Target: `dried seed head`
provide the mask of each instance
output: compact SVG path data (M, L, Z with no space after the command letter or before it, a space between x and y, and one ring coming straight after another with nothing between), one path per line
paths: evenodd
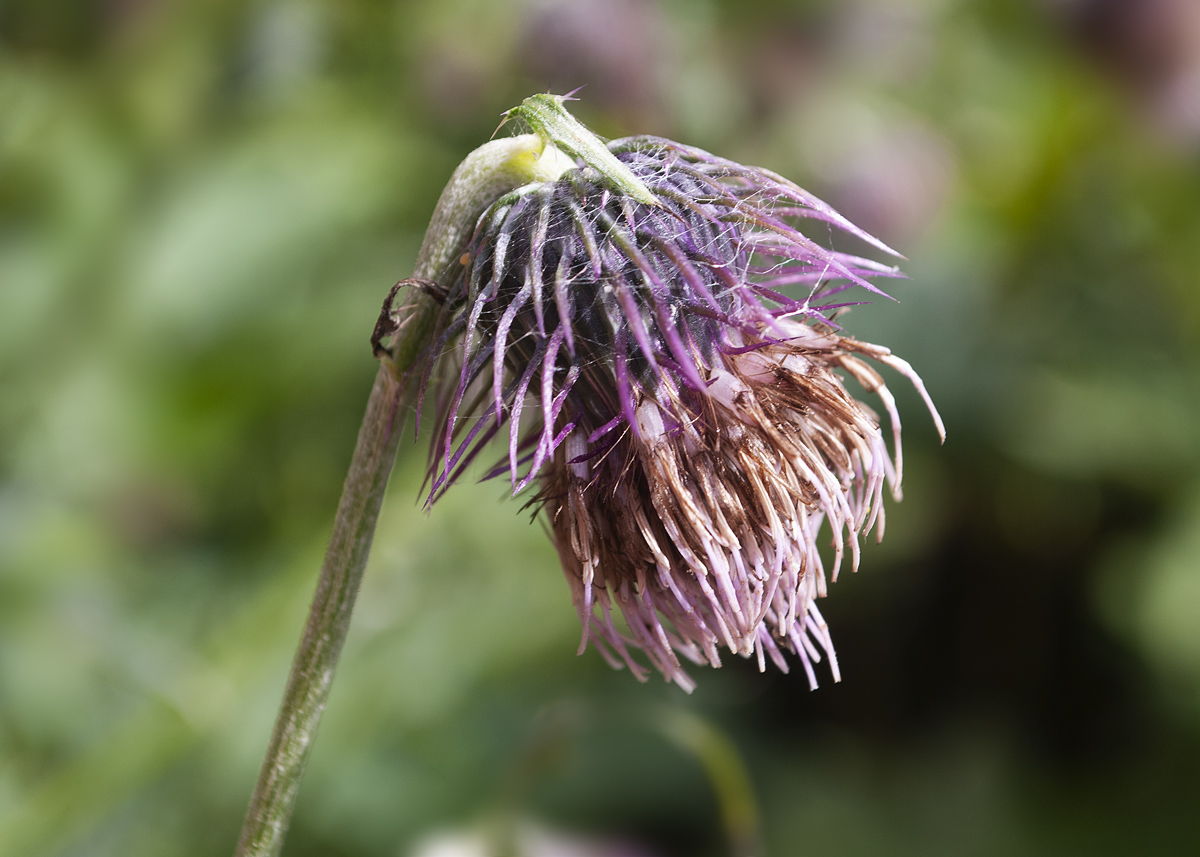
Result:
M437 345L437 400L429 502L433 502L495 436L504 434L509 451L492 475L508 474L514 494L539 481L533 502L547 514L583 626L582 650L591 639L612 663L646 674L629 649L639 647L666 678L691 689L678 657L719 666L719 648L788 668L784 650L798 657L815 687L813 664L825 654L837 679L832 643L813 599L825 594L825 572L817 546L827 518L834 547L833 578L847 550L857 567L859 538L877 524L882 536L884 482L898 499L901 473L900 424L892 395L865 357L898 370L917 386L941 430L941 423L915 372L886 349L841 336L829 319L840 294L855 285L883 295L867 278L898 275L893 267L823 247L800 232L802 223L850 233L886 252L893 252L795 185L768 171L740 165L667 140L643 137L613 141L605 149L622 167L616 182L600 158L587 156L555 180L530 184L500 199L483 215L444 302L450 318ZM889 453L876 412L846 392L839 371L879 397L893 427L893 451Z

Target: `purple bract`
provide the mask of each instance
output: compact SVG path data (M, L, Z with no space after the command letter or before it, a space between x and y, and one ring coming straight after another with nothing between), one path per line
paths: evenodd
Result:
M608 145L659 202L651 206L612 188L599 171L582 165L553 181L527 185L498 200L481 218L444 302L447 321L420 389L436 393L436 416L429 501L434 502L497 435L506 435L508 454L490 476L508 474L514 494L537 482L533 500L547 515L583 627L582 651L591 639L614 666L625 664L641 679L647 673L630 652L639 647L665 677L688 690L694 685L678 658L720 666L719 648L788 668L783 649L797 656L815 687L813 664L826 654L838 678L832 643L813 599L825 594L825 570L818 548L825 519L830 523L834 579L847 545L857 567L859 538L877 524L882 537L884 483L898 499L901 474L900 422L892 395L865 357L899 371L917 387L943 435L942 424L915 371L886 349L841 336L829 317L854 285L883 295L867 278L898 275L896 268L818 245L798 229L802 224L847 233L888 253L894 252L787 179L666 140L635 136ZM876 412L847 393L837 369L880 398L893 430L890 454Z

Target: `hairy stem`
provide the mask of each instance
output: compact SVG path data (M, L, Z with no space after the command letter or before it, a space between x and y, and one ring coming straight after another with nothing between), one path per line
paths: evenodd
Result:
M236 857L273 857L280 853L302 777L348 629L399 440L409 383L438 331L442 308L428 295L411 289L400 312L399 328L377 374L363 420L304 632L297 650L273 732L237 846ZM455 171L436 208L418 258L413 279L445 283L456 275L459 259L479 217L499 196L532 181L553 179L574 163L534 134L490 142L472 153Z
M400 436L404 381L386 366L380 367L370 396L305 629L298 648L274 730L237 848L237 855L275 855L279 853L345 637Z

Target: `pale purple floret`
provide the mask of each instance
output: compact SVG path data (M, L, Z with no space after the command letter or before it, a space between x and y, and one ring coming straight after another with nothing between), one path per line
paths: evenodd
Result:
M799 225L849 234L885 252L893 251L790 182L768 171L744 166L669 141L638 136L608 146L660 202L653 207L610 189L598 171L583 165L554 181L527 185L501 199L482 217L445 302L450 319L437 345L439 381L429 501L433 502L499 433L506 434L507 456L490 475L508 474L514 494L539 481L536 502L546 510L584 628L582 649L591 638L610 661L645 675L629 648L640 648L667 679L692 687L676 655L719 666L719 647L788 669L781 649L797 655L815 686L812 664L826 652L838 677L828 632L813 601L826 589L818 535L829 518L836 572L847 543L857 566L859 536L882 522L884 481L898 498L901 470L898 414L887 387L862 356L898 370L917 386L942 430L940 421L913 369L885 349L840 336L830 319L841 293L855 285L883 295L867 278L899 275L895 268L824 247L800 232ZM836 368L879 396L893 426L893 453L889 453L875 412L846 393Z

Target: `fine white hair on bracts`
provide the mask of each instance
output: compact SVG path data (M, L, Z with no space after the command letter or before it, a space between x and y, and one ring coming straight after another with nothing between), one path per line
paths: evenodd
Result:
M431 504L495 437L507 436L507 455L489 475L507 475L513 494L537 483L534 501L547 515L583 627L581 652L592 642L611 663L646 677L637 649L670 681L692 688L679 658L720 666L720 649L788 670L787 652L798 658L814 687L816 663L826 658L835 681L839 675L832 642L814 600L826 594L826 569L818 546L833 543L829 577L834 580L846 554L857 569L861 536L883 530L885 485L898 500L903 467L897 403L873 363L894 369L915 385L943 435L943 425L916 372L887 349L843 336L832 320L842 292L856 286L883 295L867 278L899 275L895 268L819 245L799 230L804 222L842 231L889 253L894 252L785 179L655 137L609 143L609 149L654 195L654 207L620 194L588 165L508 194L484 214L445 300L447 321L420 391L436 390L435 436L429 470ZM842 376L851 377L880 404L891 426L891 449L877 413L846 390Z

